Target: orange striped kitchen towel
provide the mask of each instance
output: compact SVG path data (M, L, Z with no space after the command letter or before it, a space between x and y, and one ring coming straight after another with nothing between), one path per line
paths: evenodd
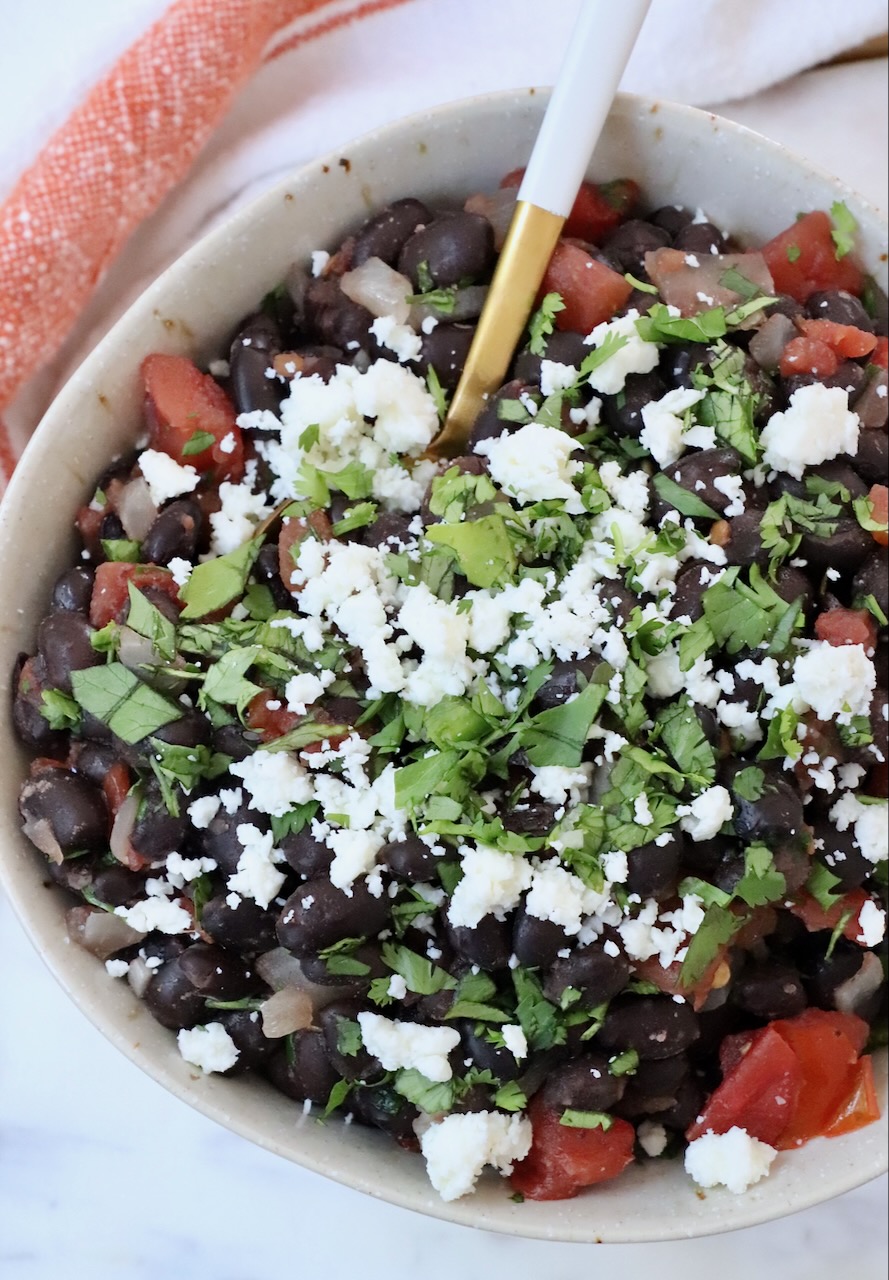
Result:
M0 410L7 404L26 379L53 354L77 320L101 276L120 251L128 236L185 174L242 85L265 59L275 58L298 42L329 31L333 26L405 1L379 0L350 5L328 0L176 0L95 86L19 180L0 209ZM0 423L0 470L9 478L17 451ZM292 25L313 15L318 19L310 28Z

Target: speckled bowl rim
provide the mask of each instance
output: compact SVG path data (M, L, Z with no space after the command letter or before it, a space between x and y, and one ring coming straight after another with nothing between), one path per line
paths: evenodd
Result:
M50 407L16 471L0 510L0 564L15 567L4 584L0 637L0 680L8 693L14 655L29 648L52 581L71 555L70 516L112 454L134 440L139 421L138 362L151 350L179 351L204 359L295 258L332 242L382 201L410 193L434 198L452 190L483 189L526 158L549 91L532 89L469 98L388 125L284 178L197 243L140 297L80 366ZM821 1203L877 1176L888 1168L886 1122L779 1157L770 1177L743 1196L696 1190L678 1162L648 1162L570 1202L513 1204L506 1183L486 1174L475 1195L446 1205L428 1186L420 1159L398 1149L379 1133L333 1121L321 1126L264 1082L196 1076L178 1055L173 1035L158 1025L124 984L111 982L96 959L66 941L62 916L67 896L44 885L40 860L19 830L16 797L26 758L6 718L0 729L0 881L37 951L73 1001L122 1053L183 1101L247 1139L329 1178L389 1202L451 1222L526 1237L579 1242L642 1242L690 1238L759 1224ZM767 235L791 220L797 210L845 200L860 222L863 260L886 285L886 227L880 212L824 171L742 126L692 108L620 94L590 169L593 177L636 176L656 202L678 197L703 205L739 233ZM886 1112L886 1054L877 1063L878 1089ZM757 191L770 197L766 215L753 198Z

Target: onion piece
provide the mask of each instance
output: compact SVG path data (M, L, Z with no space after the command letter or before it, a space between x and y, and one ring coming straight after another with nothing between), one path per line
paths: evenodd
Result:
M64 854L47 818L28 817L22 825L22 831L28 838L47 858L50 862L56 865L61 865L64 860Z
M266 983L276 992L288 988L295 988L308 994L315 1010L322 1008L343 994L335 987L324 987L312 982L303 975L299 960L283 947L279 947L258 957L255 966L256 970Z
M479 193L469 197L464 204L464 211L478 214L486 218L493 228L495 248L498 253L503 246L517 203L517 187L503 188L491 193Z
M119 632L119 661L131 671L138 672L144 666L154 666L160 664L162 659L152 641L146 637L140 635L128 626L122 626Z
M375 317L392 316L400 324L405 324L410 313L410 303L406 300L413 292L411 281L377 257L370 257L359 267L344 274L341 278L340 285L343 292L349 299L363 306Z
M110 849L114 857L125 866L130 866L131 856L130 838L137 818L139 806L139 795L133 790L127 795L115 816L109 840Z
M865 386L851 405L863 428L885 430L889 416L889 398L886 391L889 386L889 375L886 370L880 368L877 373L869 378Z
M788 342L798 336L798 332L792 320L783 314L777 313L767 318L750 342L749 349L751 355L760 367L768 372L774 372L778 370L784 349Z
M683 316L694 316L703 310L722 306L730 309L744 303L749 296L748 289L771 297L774 292L774 282L763 255L757 252L738 254L694 254L670 248L662 248L645 254L645 269L667 305L677 307ZM753 314L741 327L759 327L764 319L760 311ZM732 286L732 279L735 274L745 282L740 291Z
M129 481L120 492L117 504L117 512L128 538L142 542L158 514L158 508L152 500L146 480L140 475Z
M260 1008L263 1034L266 1038L279 1038L311 1026L314 1014L313 1002L308 992L289 985L281 989L264 1001Z
M136 930L121 917L101 909L83 905L70 908L65 915L67 932L70 939L100 959L108 959L117 952L142 941L146 935Z
M856 1013L880 986L883 980L882 966L878 957L872 952L865 952L861 966L855 974L837 987L834 992L834 1007L842 1013Z
M156 970L150 968L141 956L137 956L130 963L126 977L129 985L136 996L141 999L144 995Z

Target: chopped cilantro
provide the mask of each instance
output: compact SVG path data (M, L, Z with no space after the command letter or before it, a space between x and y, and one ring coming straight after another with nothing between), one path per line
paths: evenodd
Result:
M135 743L153 734L160 728L182 717L181 708L143 682L132 672L120 663L113 662L102 666L73 671L71 675L73 694L80 707L95 716L125 742Z
M543 299L539 308L533 315L529 323L529 349L532 354L543 358L546 353L546 340L554 331L556 315L565 309L565 303L559 294L555 292L549 292Z
M673 480L663 471L654 476L652 484L662 500L684 516L716 520L720 518L719 514L695 494L684 488Z
M515 553L503 516L491 513L478 519L457 524L433 524L425 530L425 538L432 543L450 548L460 571L472 585L483 588L502 587L512 580L516 567Z
M372 523L376 518L378 510L377 504L372 502L362 502L353 507L348 508L342 519L333 524L332 529L334 537L340 537L344 534L366 526Z
M76 700L72 697L57 689L44 689L41 694L40 713L53 731L78 731L81 723L81 710Z
M242 595L249 574L261 548L261 539L254 538L232 552L196 565L185 584L179 590L180 599L185 600L185 607L180 615L183 620L199 618L224 607Z
M844 202L838 201L832 204L830 212L832 227L831 235L835 246L835 254L837 261L841 260L854 250L858 228L858 223Z
M101 539L101 545L107 560L112 562L135 563L140 560L141 550L141 542L127 539Z
M765 775L763 770L755 766L748 766L740 771L735 775L731 785L734 793L743 800L754 802L762 796L764 789Z
M209 431L197 429L189 438L180 449L183 456L191 456L202 453L211 446L216 443L216 437Z
M645 341L670 344L687 342L707 344L727 334L726 316L723 307L703 311L692 317L675 316L665 304L659 303L650 308L647 316L638 318L636 327L640 335Z
M430 995L445 990L454 990L457 986L457 980L445 970L435 965L428 959L417 954L406 947L387 942L382 947L382 957L385 964L395 973L403 978L409 990L420 995Z
M565 1109L560 1118L560 1124L570 1128L593 1129L601 1129L606 1132L612 1127L614 1120L612 1116L605 1112L585 1111L570 1109Z
M802 251L797 244L789 244L786 249L786 255L787 259L791 264L795 263L800 259Z

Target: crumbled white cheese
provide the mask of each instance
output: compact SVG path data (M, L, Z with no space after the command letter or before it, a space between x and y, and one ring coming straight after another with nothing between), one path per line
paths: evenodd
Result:
M636 326L639 312L631 309L623 317L598 325L584 341L599 350L611 335L626 339L625 343L604 360L590 375L589 382L593 389L601 394L615 395L622 390L629 375L649 372L656 368L660 358L660 351L656 343L646 342L640 335Z
M194 490L198 485L200 477L196 469L188 464L180 465L167 453L147 448L139 456L139 467L146 481L152 502L158 507L175 497Z
M485 1166L492 1165L504 1176L510 1175L515 1163L525 1158L531 1148L532 1132L530 1121L520 1115L508 1115L498 1112L476 1112L463 1114L449 1114L439 1122L428 1127L420 1135L420 1143L430 1181L444 1201L453 1201L471 1192Z
M735 1126L726 1133L718 1135L710 1131L689 1144L685 1153L685 1169L699 1186L707 1188L723 1185L739 1195L767 1175L778 1152L774 1148L752 1137L742 1128Z
M729 501L723 513L726 518L731 518L744 514L746 505L743 476L738 475L716 476L713 480L713 487L725 496Z
M560 806L569 802L573 805L584 803L588 795L594 768L593 764L583 763L575 768L556 766L548 766L532 767L531 788L545 801Z
M540 387L542 394L546 397L569 388L573 386L578 377L578 370L573 366L551 360L543 359L540 366Z
M488 457L490 474L497 484L522 504L554 499L564 500L566 512L577 514L584 510L580 495L573 486L573 479L582 470L582 463L572 459L571 454L581 446L563 431L532 422L511 433L505 432L498 438L482 440L476 446L476 452Z
M305 715L307 707L317 701L323 694L325 690L336 678L335 671L324 670L316 674L311 672L301 673L291 678L286 685L284 694L288 710L300 715Z
M860 932L858 939L865 947L876 947L881 943L885 935L886 929L886 913L873 899L869 899L864 902L859 912L858 921Z
M507 1024L500 1027L500 1033L502 1034L505 1046L517 1061L521 1061L528 1056L529 1047L525 1033L519 1024Z
M874 664L861 645L834 646L826 641L817 641L795 659L793 670L793 681L796 695L814 710L819 719L826 721L868 714L876 680Z
M253 492L252 481L246 479L243 483L235 484L225 481L219 485L220 509L210 515L210 522L213 533L211 548L214 555L221 556L234 551L253 536L257 524L271 512L272 508L267 502L264 494Z
M482 845L474 846L467 845L461 850L462 878L454 889L448 909L448 918L453 926L474 928L486 914L494 914L500 918L517 905L522 893L531 886L532 868L524 858Z
M553 859L534 867L529 891L524 906L528 915L557 924L569 935L577 935L580 931L583 917L591 906L593 896L582 880Z
M330 881L347 896L352 897L352 885L359 876L366 875L374 867L377 855L384 844L383 838L370 831L345 829L332 832L327 838L327 844L335 852L329 872Z
M208 1024L178 1031L177 1042L180 1054L185 1061L200 1068L204 1074L225 1072L235 1065L239 1056L239 1050L221 1022L212 1022Z
M662 397L643 406L641 413L644 426L640 434L640 442L662 468L677 462L689 442L686 427L686 413L703 399L705 393L700 390L676 388Z
M660 1156L666 1148L668 1141L667 1132L663 1125L656 1121L644 1120L637 1127L636 1136L641 1147L649 1157L655 1158Z
M452 1027L424 1025L390 1019L372 1012L361 1012L357 1016L364 1046L371 1055L377 1058L385 1070L415 1069L433 1082L446 1082L452 1078L452 1069L447 1057L460 1044L460 1033Z
M860 422L856 414L849 409L848 392L840 388L827 387L817 382L800 388L792 394L788 410L773 414L761 432L760 440L764 450L764 462L770 468L801 478L806 468L832 459L841 454L857 455Z
M191 914L177 902L163 896L151 896L145 900L137 902L130 907L119 906L115 908L115 913L123 918L134 929L142 933L148 933L155 930L172 935L190 931L194 926Z
M235 873L228 877L227 886L228 890L255 901L262 909L267 909L271 901L276 897L284 882L286 876L276 869L275 864L284 860L280 851L275 848L271 832L265 833L252 824L244 823L236 827L236 837L243 850L239 857Z
M235 761L230 766L230 772L243 780L244 786L250 797L250 807L266 814L281 817L297 805L307 803L315 797L310 776L294 757L286 752L271 752L261 749L241 761Z
M380 316L375 319L370 327L370 331L382 346L392 351L402 363L418 360L422 350L422 339L409 325L400 323L394 316Z
M878 802L862 803L857 796L847 792L830 810L830 817L840 832L846 831L850 825L854 826L855 841L865 858L875 864L889 859L889 825L887 821L887 804Z
M128 961L120 959L112 958L105 961L105 968L107 973L114 978L122 978L128 975L130 965Z
M624 475L618 462L611 460L607 460L599 466L599 475L604 487L617 506L627 511L640 521L644 520L649 504L648 476L641 468Z
M183 587L188 580L192 572L194 567L189 561L179 557L174 557L169 562L167 566L172 574L173 580L178 587Z
M725 823L731 820L734 810L730 794L726 788L719 784L704 791L694 798L689 806L679 806L676 812L682 815L680 826L697 842L708 840L717 834Z
M218 795L209 795L197 799L190 804L187 811L191 822L194 827L202 830L208 827L220 809L221 801Z
M311 271L314 278L319 278L323 273L330 259L330 253L325 250L313 250L310 256L311 262Z

